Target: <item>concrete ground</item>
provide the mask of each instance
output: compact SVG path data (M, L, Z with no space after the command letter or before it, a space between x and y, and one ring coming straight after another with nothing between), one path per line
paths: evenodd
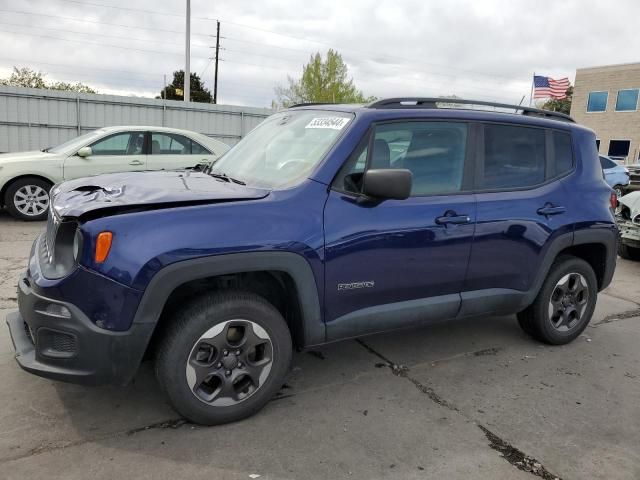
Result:
M206 428L183 423L164 401L147 364L132 385L126 388L89 388L53 382L24 373L16 365L8 332L2 324L0 330L0 479L54 478L75 479L134 478L138 479L359 478L420 479L424 478L545 479L640 479L640 264L620 260L612 286L600 294L595 317L586 332L569 346L553 347L538 344L523 334L512 316L466 321L344 342L294 356L294 368L284 389L259 415L235 424ZM0 318L16 307L15 283L25 265L32 241L45 224L20 223L0 213Z

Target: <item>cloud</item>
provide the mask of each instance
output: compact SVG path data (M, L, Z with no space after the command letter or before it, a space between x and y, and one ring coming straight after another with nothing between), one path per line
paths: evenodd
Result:
M632 0L618 0L614 9L608 2L580 0L526 2L522 0L451 0L446 2L426 0L331 0L312 2L285 0L244 0L240 2L215 2L192 0L192 40L191 67L212 89L213 73L212 61L216 17L222 21L222 47L219 77L219 103L268 106L274 96L273 87L285 83L287 75L298 76L312 53L333 47L342 54L358 87L368 95L385 96L408 95L450 95L515 102L529 94L532 72L573 78L577 67L635 61L640 41L633 23L622 21L639 15L640 4ZM91 5L71 0L38 0L28 3L0 0L0 40L6 47L0 57L0 75L6 75L13 65L31 67L48 73L49 80L81 81L105 93L154 96L161 90L164 76L184 66L184 3L165 0L92 0ZM119 8L100 7L95 4L111 5Z

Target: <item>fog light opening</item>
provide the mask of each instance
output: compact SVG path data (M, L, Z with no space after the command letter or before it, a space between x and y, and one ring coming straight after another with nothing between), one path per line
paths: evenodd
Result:
M43 309L39 309L35 311L44 315L57 317L62 318L71 318L71 313L69 309L65 306L60 304L50 303Z

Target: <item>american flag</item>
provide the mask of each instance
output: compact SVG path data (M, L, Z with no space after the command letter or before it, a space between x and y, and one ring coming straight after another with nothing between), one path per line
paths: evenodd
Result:
M558 80L549 77L534 75L534 98L549 98L562 99L566 98L566 91L569 87L570 83L568 78L556 79Z

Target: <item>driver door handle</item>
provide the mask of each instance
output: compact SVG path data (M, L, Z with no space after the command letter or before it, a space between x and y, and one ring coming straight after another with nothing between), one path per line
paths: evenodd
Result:
M139 160L134 160L130 162L129 161L129 165L136 166L143 165L143 162Z
M456 225L470 223L470 217L465 214L460 215L456 213L456 212L452 210L448 210L443 216L440 216L435 219L435 223L439 225L458 224Z

